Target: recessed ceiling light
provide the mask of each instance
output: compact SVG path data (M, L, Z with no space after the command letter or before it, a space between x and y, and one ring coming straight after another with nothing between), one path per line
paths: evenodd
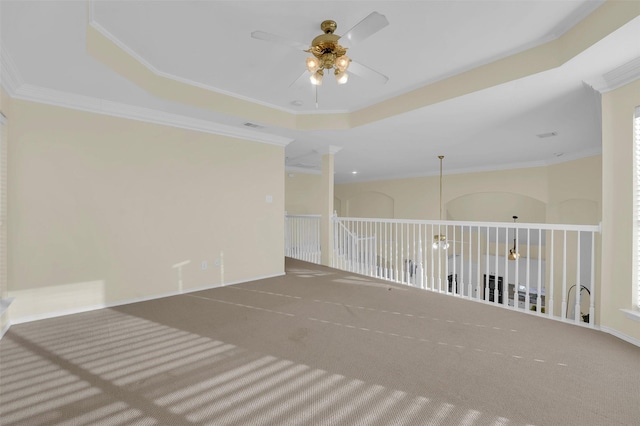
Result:
M303 101L299 100L293 100L295 101L291 101L291 104L295 106L299 106L298 107L303 105L304 103Z
M358 173L358 172L354 170L353 172L352 170L352 174L354 174L354 175Z

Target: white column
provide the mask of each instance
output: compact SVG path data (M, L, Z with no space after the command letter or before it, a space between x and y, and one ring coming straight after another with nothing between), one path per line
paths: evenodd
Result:
M340 151L341 147L333 146L329 146L322 156L322 180L321 187L322 200L321 237L321 264L327 266L331 266L331 260L333 256L333 249L332 226L331 220L334 210L334 154Z

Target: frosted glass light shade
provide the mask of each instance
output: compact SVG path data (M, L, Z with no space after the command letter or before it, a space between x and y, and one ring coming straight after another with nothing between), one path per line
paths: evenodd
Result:
M335 74L336 80L338 84L343 84L347 83L349 75L345 72L341 71L342 72L336 72Z
M335 66L338 70L342 71L346 71L349 66L351 60L345 55L338 57L335 61Z
M308 57L306 60L306 66L308 71L313 73L317 71L320 67L320 63L318 59L314 57Z
M310 80L312 84L318 86L322 84L322 80L323 74L322 70L318 69L320 70L318 70L310 76Z

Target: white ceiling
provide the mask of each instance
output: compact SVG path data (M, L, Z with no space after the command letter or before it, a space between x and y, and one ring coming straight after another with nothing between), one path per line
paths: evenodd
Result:
M3 65L2 84L19 93L36 88L70 96L79 95L235 127L244 131L244 118L156 98L87 55L85 35L89 19L155 70L174 78L296 114L305 113L351 112L557 38L603 3L599 1L569 0L452 1L45 1L41 2L4 0L0 2L0 30ZM336 183L438 174L438 155L445 155L445 173L545 165L601 152L599 96L587 83L602 81L602 75L626 64L640 65L640 19L636 19L558 68L347 130L293 130L269 126L255 131L294 139L286 148L287 165L294 170L319 170L321 155L329 145L343 147L335 156ZM325 18L337 21L336 34L343 34L374 10L386 16L390 25L348 50L350 57L390 77L387 84L381 85L352 75L347 85L339 86L330 78L318 89L318 107L313 87L306 81L290 86L304 71L305 52L250 37L257 29L307 44L321 32L319 25ZM558 132L556 137L540 139L536 134Z

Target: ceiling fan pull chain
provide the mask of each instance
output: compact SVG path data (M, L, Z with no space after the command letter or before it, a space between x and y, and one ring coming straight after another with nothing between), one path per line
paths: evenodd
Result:
M316 84L315 89L315 104L317 110L318 108L318 87Z

